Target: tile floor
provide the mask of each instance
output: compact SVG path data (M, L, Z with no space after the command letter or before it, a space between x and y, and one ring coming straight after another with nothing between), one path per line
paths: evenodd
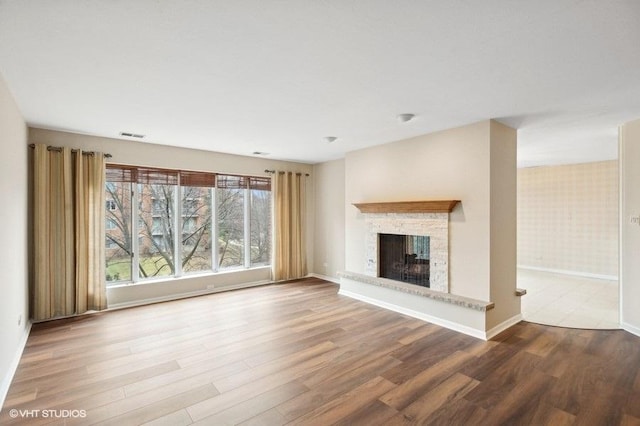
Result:
M612 281L545 272L522 269L518 269L517 278L517 287L527 289L527 294L522 299L522 310L523 316L526 321L549 325L576 328L601 329L619 329L619 293L617 281Z

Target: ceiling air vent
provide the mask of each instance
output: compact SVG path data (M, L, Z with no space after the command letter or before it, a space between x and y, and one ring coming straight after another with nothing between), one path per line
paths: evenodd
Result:
M120 132L120 135L125 137L129 137L141 139L145 137L145 135L132 133L128 132Z

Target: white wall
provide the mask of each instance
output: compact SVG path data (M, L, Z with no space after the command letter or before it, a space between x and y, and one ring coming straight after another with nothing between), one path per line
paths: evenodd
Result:
M0 270L2 274L0 281L0 378L0 407L3 402L28 333L28 278L27 225L28 211L27 202L28 194L27 181L27 127L1 75L0 77L0 140L2 144L2 155L0 155L0 195L4 201L0 213L0 222L3 226L0 250Z
M343 159L314 165L313 172L315 189L314 190L315 198L314 259L312 272L322 276L337 280L337 272L344 270L345 266L345 179L345 163Z
M137 142L48 130L29 128L29 143L41 143L56 146L66 146L109 153L113 156L109 161L113 163L170 168L188 170L243 174L247 175L266 176L264 169L289 170L312 174L307 179L307 205L308 213L306 221L308 262L311 269L313 260L313 209L313 165L203 151ZM110 288L107 293L109 306L120 306L170 298L174 295L194 294L238 287L248 283L261 283L270 280L271 275L268 267L250 270L202 276L186 276L179 278L170 278L161 282L141 283Z
M628 331L640 336L640 264L639 260L640 250L640 218L632 223L632 218L640 217L640 192L638 188L640 181L640 125L640 119L626 124L620 128L620 144L619 148L621 200L620 215L620 250L621 326Z
M479 300L496 302L496 308L485 316L477 317L474 325L466 325L483 331L488 330L506 321L517 319L520 313L520 300L515 296L516 210L516 131L491 120L348 153L345 160L345 258L345 267L349 272L364 273L365 261L365 227L363 215L351 204L361 202L408 201L417 200L460 199L461 203L450 213L449 234L449 284L451 293Z

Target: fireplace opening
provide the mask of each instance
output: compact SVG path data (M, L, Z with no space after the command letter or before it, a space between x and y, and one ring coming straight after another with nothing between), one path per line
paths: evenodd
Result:
M378 254L379 276L395 280L418 285L425 287L430 287L430 274L429 263L430 261L429 236L404 235L390 234L378 234Z

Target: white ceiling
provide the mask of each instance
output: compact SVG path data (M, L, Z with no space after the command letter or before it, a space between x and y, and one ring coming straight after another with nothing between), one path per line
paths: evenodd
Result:
M30 126L114 137L122 131L145 134L148 142L248 155L255 151L267 151L272 158L314 163L342 157L348 151L492 118L518 129L520 166L551 164L617 158L617 126L640 116L640 0L563 0L447 0L232 0L0 0L0 70ZM413 121L401 124L394 117L409 112L418 115ZM330 145L322 138L335 135L339 139Z

